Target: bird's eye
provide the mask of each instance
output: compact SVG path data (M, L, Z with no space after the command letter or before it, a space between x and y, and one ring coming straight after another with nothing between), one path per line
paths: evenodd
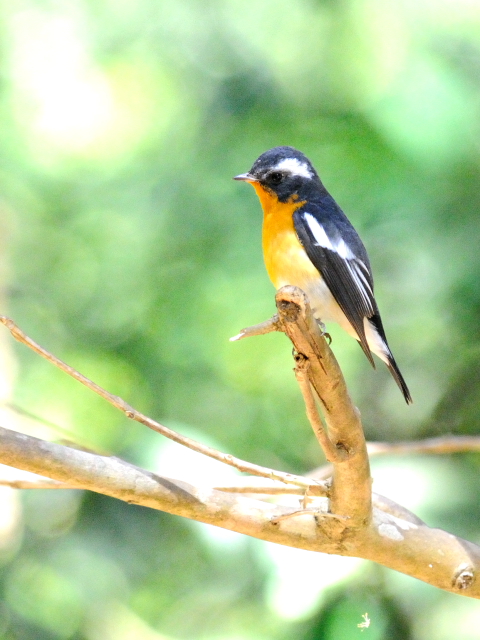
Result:
M280 183L283 179L283 175L281 172L276 171L272 172L268 175L268 180L271 184L276 185L280 184Z

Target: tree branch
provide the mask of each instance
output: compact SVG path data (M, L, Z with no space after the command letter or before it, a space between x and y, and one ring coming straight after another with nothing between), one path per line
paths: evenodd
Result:
M311 510L299 512L290 506L269 503L217 491L209 487L194 486L182 481L157 475L116 458L102 456L45 441L0 427L0 461L11 466L42 475L75 488L89 490L131 503L179 515L272 542L303 549L369 559L454 593L480 599L480 580L475 579L480 569L480 547L438 529L429 528L407 511L387 499L379 500L371 525L337 541L330 536L329 531L336 519L325 515L326 498L313 498Z
M480 452L480 436L441 436L417 441L408 441L392 443L382 442L371 442L367 443L368 452L370 456L387 455L429 454L447 454L463 452Z
M296 365L294 370L296 378L303 396L306 408L306 413L318 441L325 454L327 460L331 462L339 462L341 459L341 455L330 439L324 428L320 418L312 391L311 385L308 374L309 360L302 354L297 353L295 356Z
M343 535L350 527L365 526L371 518L371 478L365 440L358 410L354 406L348 393L344 379L337 362L312 314L305 294L298 287L285 286L276 293L276 302L280 321L285 332L293 343L296 351L308 360L308 379L319 399L327 427L330 440L336 450L336 460L333 465L333 475L330 511L335 514L349 517L348 525L338 525L345 530L337 535ZM312 425L315 431L317 425Z
M195 451L267 479L257 483L258 490L268 494L268 485L274 480L290 484L282 493L301 492L300 510L282 502L282 496L277 494L275 504L204 486L194 486L179 480L163 477L138 468L121 460L63 446L0 428L0 462L21 469L32 472L74 488L90 490L129 502L165 511L288 546L369 559L454 593L480 598L480 580L476 579L480 566L480 547L438 529L431 529L406 509L381 496L372 496L367 452L358 412L351 401L338 365L310 311L306 297L298 288L286 287L276 293L278 317L242 332L238 338L282 329L295 345L298 372L312 426L321 439L326 438L333 465L333 485L286 474L241 461L180 435L136 411L121 399L109 393L49 353L29 338L8 318L0 317L14 337L120 409L129 417ZM311 394L310 384L318 396L326 424L324 430ZM279 486L276 482L271 489L277 492Z
M441 437L430 438L422 440L397 442L396 443L380 442L367 442L367 449L369 457L396 455L440 455L456 453L475 452L480 452L480 436L439 436ZM332 464L326 464L313 470L306 475L317 480L322 480L328 478L332 475L333 469Z
M217 450L178 433L161 424L138 411L120 397L110 393L58 358L39 345L23 332L14 321L5 316L0 316L0 322L9 329L14 338L94 392L99 395L116 408L123 412L127 418L131 419L176 442L199 453L236 468L240 471L249 473L253 475L275 479L285 483L307 488L314 487L316 480L303 478L295 475L277 471L253 464Z
M242 339L248 337L263 335L272 332L279 331L283 330L279 321L278 315L276 315L271 318L261 323L242 329L237 335L230 338L230 342L234 342Z

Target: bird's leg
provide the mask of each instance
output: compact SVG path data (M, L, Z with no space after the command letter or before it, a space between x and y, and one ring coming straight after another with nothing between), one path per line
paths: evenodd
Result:
M316 322L320 329L321 333L321 335L327 340L329 345L331 344L332 340L331 335L326 331L326 327L324 323L318 318L315 318Z

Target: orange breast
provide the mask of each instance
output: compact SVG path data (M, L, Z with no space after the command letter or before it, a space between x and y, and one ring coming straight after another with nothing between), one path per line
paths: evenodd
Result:
M279 202L275 195L267 191L259 183L252 183L261 202L264 214L262 243L265 263L268 274L276 289L288 284L299 286L304 290L308 290L313 281L317 281L321 276L306 254L296 235L293 220L293 213L305 202L293 199L286 203Z

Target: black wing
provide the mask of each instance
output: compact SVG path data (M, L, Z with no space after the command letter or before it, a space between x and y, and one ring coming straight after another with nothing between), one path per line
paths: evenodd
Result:
M335 299L356 332L361 346L371 364L375 366L365 333L364 318L377 319L381 322L373 291L373 280L366 251L358 235L346 217L333 200L329 196L325 202L325 207L317 203L308 205L297 210L293 216L296 233L309 258L321 274Z

